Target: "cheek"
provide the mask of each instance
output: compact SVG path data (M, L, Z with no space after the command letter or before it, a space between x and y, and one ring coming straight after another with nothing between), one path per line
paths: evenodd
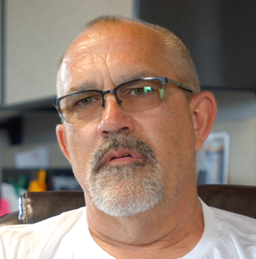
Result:
M68 144L67 142L71 160L71 165L74 173L77 178L79 178L83 175L85 175L86 170L87 166L90 155L94 149L95 147L95 138L94 136L89 129L85 129L81 127L71 125L74 126L70 128L67 134Z
M169 170L175 171L179 170L183 167L191 166L195 159L195 142L194 135L193 126L190 114L187 110L179 111L171 109L161 109L161 111L155 114L151 114L150 118L144 117L143 121L140 125L141 128L143 128L143 136L140 132L139 136L148 143L156 154L159 161L164 171Z

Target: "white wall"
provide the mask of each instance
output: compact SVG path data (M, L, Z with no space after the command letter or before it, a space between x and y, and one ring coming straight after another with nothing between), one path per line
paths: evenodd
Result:
M6 3L6 91L6 104L11 105L51 97L55 95L55 82L57 65L65 50L73 40L82 30L86 22L100 15L106 14L115 15L123 15L128 17L132 17L132 0L47 0L40 1L31 0L8 0Z

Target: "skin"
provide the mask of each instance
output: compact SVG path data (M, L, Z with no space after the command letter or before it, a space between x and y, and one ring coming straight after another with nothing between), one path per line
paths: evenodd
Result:
M56 131L59 144L64 154L71 164L76 177L84 190L87 207L87 214L89 227L92 237L103 249L116 258L175 258L183 256L193 249L201 237L204 227L202 209L197 197L196 184L196 152L199 151L212 128L216 114L216 103L212 93L204 92L197 95L189 102L183 91L174 87L167 87L164 101L161 105L150 110L134 113L129 113L123 110L117 103L115 97L111 94L105 95L106 106L101 116L97 119L85 125L73 125L65 123L58 125ZM162 56L162 44L157 32L142 25L131 22L123 22L118 24L104 23L97 24L83 32L71 45L66 52L61 68L60 78L63 84L62 93L66 94L80 89L84 82L92 82L98 90L108 90L130 79L138 78L140 74L151 76L163 76L181 82L172 68L168 59ZM160 164L165 184L165 192L163 200L150 210L131 217L112 217L97 209L91 201L86 182L86 169L92 152L108 134L119 131L129 133L138 137L149 145L155 153ZM132 162L134 158L125 158L114 162L121 164Z

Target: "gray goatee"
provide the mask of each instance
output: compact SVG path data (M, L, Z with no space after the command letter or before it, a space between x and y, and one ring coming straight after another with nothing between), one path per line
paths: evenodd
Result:
M93 154L90 160L90 165L87 174L87 184L90 195L95 206L107 214L118 217L127 216L131 216L145 211L153 207L163 198L164 192L164 185L160 168L160 166L152 149L143 141L132 135L124 133L117 133L107 136ZM135 150L142 158L142 160L120 165L112 165L110 164L102 165L102 158L111 150L118 150L120 149Z

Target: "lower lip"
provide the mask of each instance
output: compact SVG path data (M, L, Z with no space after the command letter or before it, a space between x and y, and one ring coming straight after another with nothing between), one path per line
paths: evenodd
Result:
M110 161L109 164L123 164L136 161L141 160L136 158L130 157L119 157L121 158L116 158Z

